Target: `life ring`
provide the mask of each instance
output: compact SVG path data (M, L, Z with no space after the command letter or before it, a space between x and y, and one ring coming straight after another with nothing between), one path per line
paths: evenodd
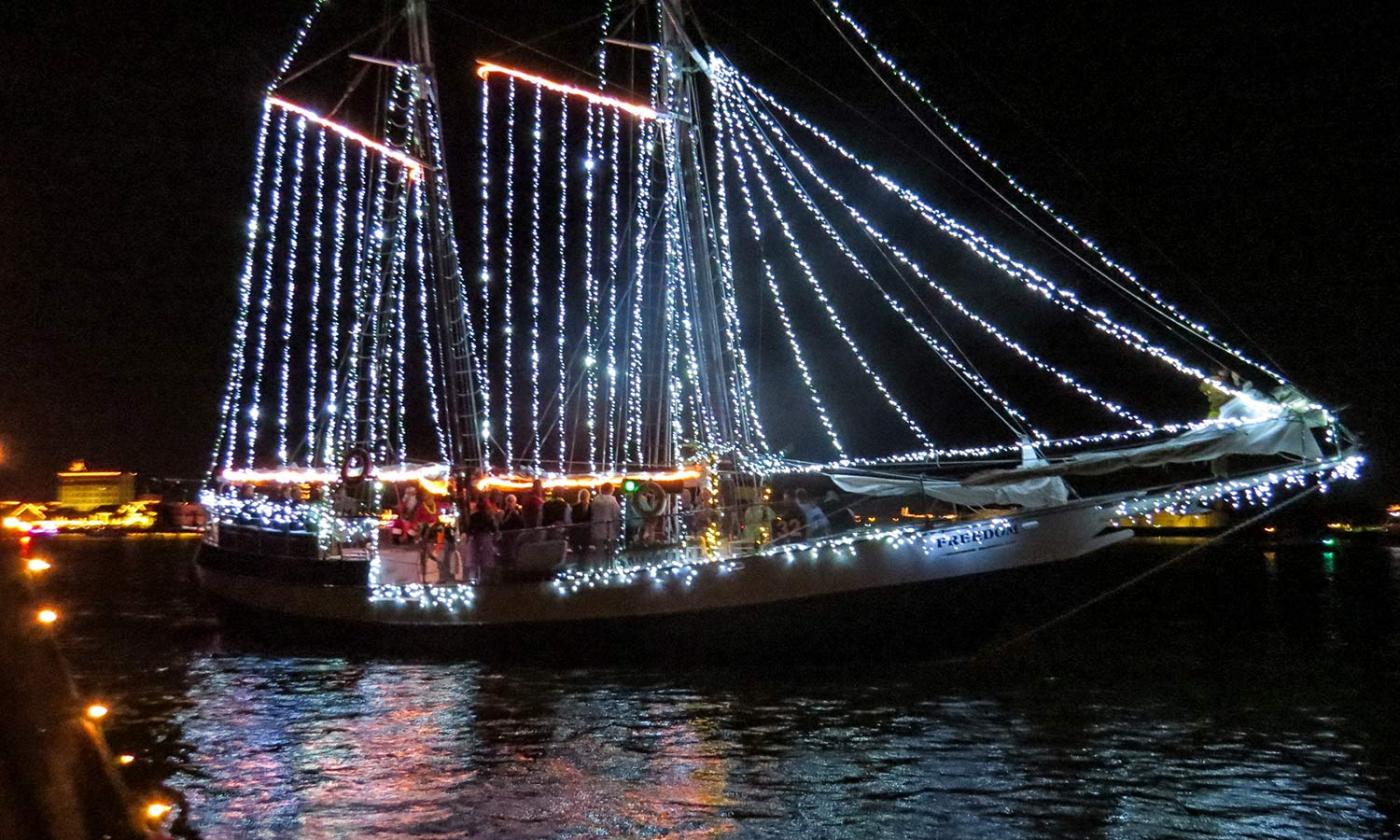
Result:
M634 493L633 500L638 512L642 517L650 519L658 516L662 513L666 500L665 490L658 484L652 481L646 481Z
M347 453L341 469L341 480L348 485L356 485L368 478L372 470L373 465L371 453L366 448L354 448Z

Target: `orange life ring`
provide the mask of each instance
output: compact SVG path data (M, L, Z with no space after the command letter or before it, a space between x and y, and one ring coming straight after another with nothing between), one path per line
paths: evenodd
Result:
M341 472L341 480L348 485L356 485L368 478L372 470L373 465L371 453L366 448L358 447L348 452L342 465Z

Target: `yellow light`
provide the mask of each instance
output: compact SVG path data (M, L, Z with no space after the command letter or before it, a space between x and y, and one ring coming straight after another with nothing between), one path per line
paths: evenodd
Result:
M629 102L564 83L558 82L520 70L480 60L476 72L480 78L485 79L492 73L500 73L552 90L568 95L581 97L593 103L620 109L643 119L656 119L661 115L649 106Z
M448 496L448 486L446 480L435 480L427 476L418 476L417 483L427 492L436 496Z
M153 820L158 820L166 816L173 809L170 804L162 802L152 802L145 805L144 812L147 818Z
M36 615L37 620L42 624L46 625L50 625L57 621L59 617L58 612L50 608L45 608L38 611Z
M606 483L621 487L624 481L646 482L651 481L662 483L698 479L704 475L703 467L693 466L670 471L602 474L561 475L539 478L544 489L591 488ZM487 476L477 480L476 486L479 491L494 490L517 491L530 489L536 477L522 474L509 474L494 476Z
M266 99L270 104L306 118L330 130L376 151L385 156L398 162L408 169L415 180L421 177L425 164L397 150L393 149L348 127L328 119L306 108L275 96L270 96Z
M116 760L118 764L125 766L135 762L135 757L130 754L122 754L117 756Z
M99 703L95 703L88 706L85 711L86 715L91 719L96 720L100 720L108 714L109 710L105 705Z
M31 573L41 573L50 569L51 565L48 561L38 558L33 558L26 561L26 570Z

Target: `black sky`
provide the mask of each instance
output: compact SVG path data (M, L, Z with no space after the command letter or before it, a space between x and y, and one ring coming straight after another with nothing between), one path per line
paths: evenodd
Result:
M851 3L878 39L924 79L934 97L1003 161L1157 287L1233 337L1216 304L1308 390L1339 406L1379 462L1368 487L1377 498L1393 491L1400 451L1389 409L1399 403L1395 318L1400 246L1395 190L1400 181L1400 78L1391 16L1378 4L994 4L957 0L907 9L886 0ZM0 426L0 498L49 495L53 470L71 458L162 475L197 477L205 464L226 362L258 96L306 3L9 3L0 19ZM880 114L888 105L834 40L810 0L729 1L696 4L707 35L752 73L805 106L840 114L751 39L807 68L839 94ZM594 13L593 4L558 2L491 7L445 1L438 3L518 38L530 38ZM470 60L506 47L500 39L441 13L437 57L445 96L470 101ZM470 110L448 111L448 162L474 159L472 126L452 122ZM583 64L590 26L545 41L543 46ZM542 58L516 52L520 63L547 66Z

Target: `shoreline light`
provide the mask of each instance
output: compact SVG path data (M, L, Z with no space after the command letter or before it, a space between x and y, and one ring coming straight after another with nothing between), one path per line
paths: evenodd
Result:
M479 61L476 73L479 78L486 79L493 73L499 73L548 89L570 96L577 96L593 103L621 110L643 119L650 120L661 119L661 114L649 106L630 102L565 83L554 81L547 78L521 70L485 61Z
M94 720L99 720L105 717L110 711L108 707L100 703L94 703L86 706L85 713L88 718Z
M44 625L52 625L58 620L59 616L58 612L51 608L42 608L36 614L36 618L38 622Z

